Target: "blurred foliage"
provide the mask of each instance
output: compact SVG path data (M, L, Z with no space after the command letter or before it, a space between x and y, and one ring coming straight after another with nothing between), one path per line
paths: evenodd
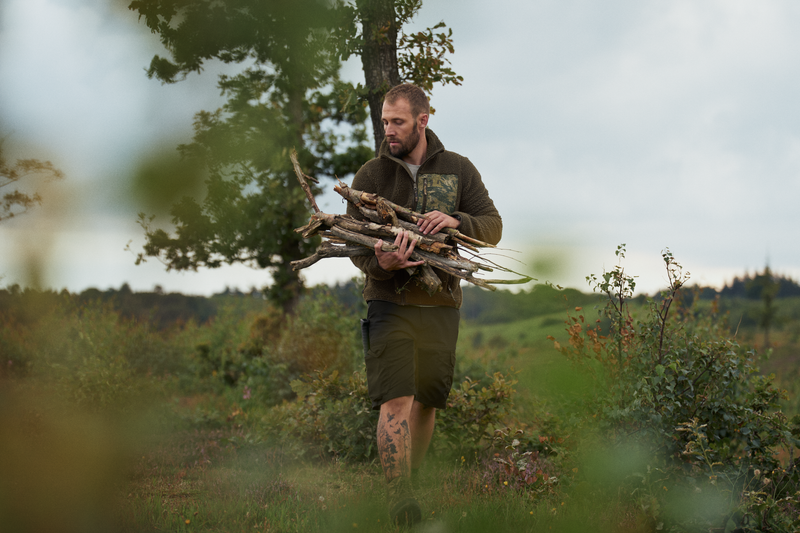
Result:
M196 197L201 194L206 175L204 168L195 160L181 158L173 149L161 153L153 154L141 161L132 178L131 187L136 203L149 211L161 214L169 213L171 206L185 196Z
M774 377L759 375L755 355L728 338L724 324L714 313L698 317L691 308L681 307L678 294L690 277L668 250L662 254L670 286L657 299L649 299L647 311L636 320L629 309L636 282L620 264L600 277L588 277L596 291L605 295L607 303L602 313L610 322L607 334L586 318L580 306L567 322L568 341L564 344L551 337L557 349L573 363L577 371L591 375L593 386L582 398L581 411L592 415L585 421L613 447L631 449L640 457L639 467L622 480L643 504L664 510L653 515L675 531L725 527L725 517L736 513L736 527L747 527L741 531L781 530L784 519L797 528L800 518L787 502L795 504L799 478L792 463L787 471L775 455L780 449L790 453L800 444L797 426L778 409L782 393L772 385ZM782 483L767 487L768 494L753 501L749 487L762 473L773 482L781 478ZM708 500L703 508L690 513L680 499L695 493ZM773 507L766 513L762 504L769 499ZM621 260L625 252L624 244L616 250ZM780 520L772 520L773 510Z
M133 427L138 427L130 417L107 417L84 410L56 395L45 386L38 386L29 382L17 383L5 381L0 377L0 501L0 529L5 532L34 533L45 531L60 533L100 533L113 530L113 514L118 486L134 453L140 451Z
M471 285L463 287L463 307L461 311L462 317L468 321L485 324L506 323L533 317L551 314L567 310L577 305L595 305L601 303L601 299L596 295L583 293L575 289L559 289L549 285L537 284L528 289L513 293L509 291L498 291L490 292Z
M58 169L49 161L41 161L37 159L20 159L11 164L4 155L3 150L4 139L0 139L0 188L5 192L0 200L0 222L20 215L43 202L41 195L37 191L25 192L25 188L35 188L29 183L33 180L40 180L47 181L63 179L64 175L62 171ZM14 189L6 193L10 187ZM22 183L23 188L19 189Z

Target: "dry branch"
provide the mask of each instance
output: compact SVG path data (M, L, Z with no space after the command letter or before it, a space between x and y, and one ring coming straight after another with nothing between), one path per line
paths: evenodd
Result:
M442 290L442 283L435 269L489 290L495 290L495 284L517 284L526 283L534 279L481 258L479 254L480 248L495 248L495 246L467 236L452 228L448 228L436 234L424 236L417 226L417 222L426 218L424 214L405 208L375 194L353 189L341 182L333 188L349 202L357 207L366 220L358 220L348 215L333 215L320 212L306 179L315 180L303 173L294 151L291 156L295 172L308 198L314 212L307 225L295 230L307 238L318 234L326 239L310 257L291 263L294 270L306 268L327 257L350 257L374 255L374 248L380 239L383 252L397 251L397 246L382 240L393 239L402 232L407 232L416 245L409 260L424 262L418 267L406 269L427 292L432 295ZM513 274L519 278L508 280L488 280L473 277L479 271L491 272L495 270ZM458 246L467 248L474 256L471 260L458 255Z

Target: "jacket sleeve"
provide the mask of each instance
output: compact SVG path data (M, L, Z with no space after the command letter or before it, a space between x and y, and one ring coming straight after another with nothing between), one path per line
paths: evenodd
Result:
M487 191L477 170L469 160L465 159L462 175L463 176L461 198L457 210L452 214L461 216L461 223L458 230L466 235L491 244L497 244L502 236L502 219Z
M392 278L396 273L387 271L380 267L374 254L368 256L352 257L351 260L355 266L371 278L378 280L386 280ZM375 192L376 188L372 181L371 176L367 167L368 163L359 169L353 180L352 188L367 192ZM360 221L366 219L352 203L347 202L347 213Z

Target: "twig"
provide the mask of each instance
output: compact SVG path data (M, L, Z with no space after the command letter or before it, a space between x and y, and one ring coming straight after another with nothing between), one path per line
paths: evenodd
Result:
M297 158L297 152L293 149L290 155L290 158L294 168L295 173L301 186L305 192L308 199L315 213L319 213L320 211L311 190L306 181L306 180L310 180L318 184L318 180L303 173L299 165Z

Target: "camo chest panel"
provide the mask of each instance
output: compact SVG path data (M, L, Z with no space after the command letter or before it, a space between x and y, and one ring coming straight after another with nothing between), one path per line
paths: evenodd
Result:
M417 210L422 213L438 210L446 214L450 214L456 211L456 206L458 187L458 175L454 174L420 174L417 178Z

